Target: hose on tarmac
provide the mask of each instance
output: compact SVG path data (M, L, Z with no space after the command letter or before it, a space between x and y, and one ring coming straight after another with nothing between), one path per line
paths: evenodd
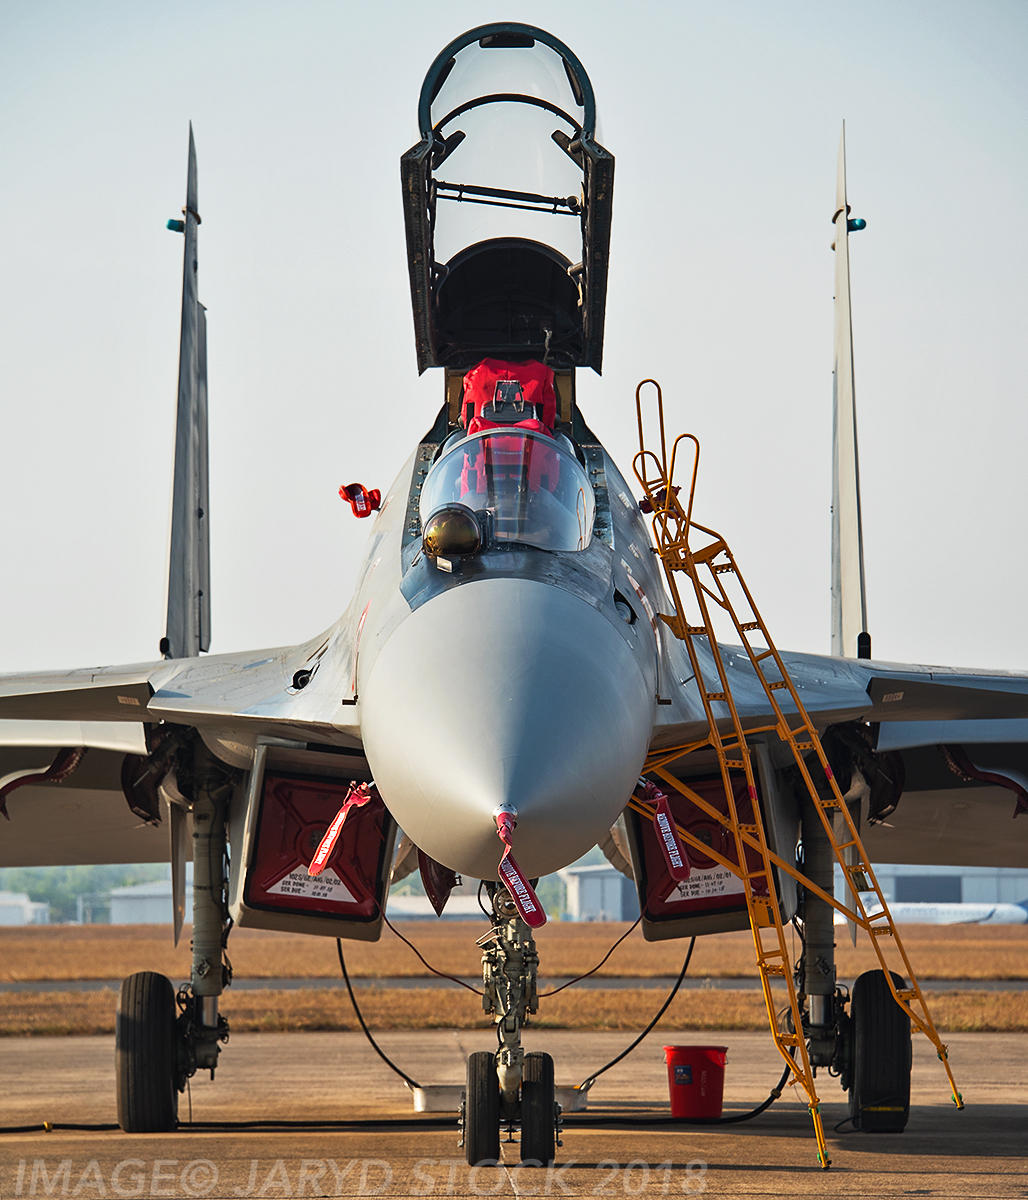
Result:
M791 1068L787 1065L778 1083L763 1102L753 1109L743 1113L718 1117L690 1118L678 1118L670 1116L634 1117L584 1117L569 1114L564 1120L565 1127L594 1126L660 1126L732 1124L750 1120L767 1110L781 1095L790 1073ZM627 1048L582 1082L576 1090L587 1091L592 1087L598 1077L622 1060L635 1049L652 1030L675 998L687 973L697 938L693 937L691 941L680 973L668 996L649 1024Z

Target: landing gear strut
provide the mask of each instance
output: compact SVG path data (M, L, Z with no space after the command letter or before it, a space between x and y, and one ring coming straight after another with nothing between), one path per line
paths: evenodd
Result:
M225 893L226 842L225 819L233 785L230 773L198 739L183 747L177 763L177 789L189 799L193 822L193 957L191 981L180 989L177 999L170 979L152 972L136 973L123 981L118 1006L116 1044L117 1119L125 1132L164 1132L177 1127L178 1094L197 1069L210 1069L213 1079L221 1044L228 1040L228 1023L218 1012L218 997L231 978L223 950L229 927Z
M511 1142L514 1129L521 1126L521 1162L545 1165L554 1158L559 1122L559 1107L555 1104L553 1063L549 1054L525 1054L521 1044L521 1030L529 1015L538 1009L537 985L538 954L529 926L521 919L505 886L487 883L492 904L493 928L480 942L483 946L484 1011L493 1015L499 1042L497 1053L477 1052L469 1056L466 1089L461 1118L466 1161L471 1165L499 1159L501 1125L506 1127Z
M901 1132L909 1117L911 1061L911 1024L908 1014L894 1001L884 970L865 971L854 983L847 1015L842 992L836 985L833 909L809 890L804 896L803 913L804 951L798 989L807 995L806 1033L811 1066L829 1067L849 1094L850 1117L855 1129L880 1132ZM830 894L833 889L833 852L809 801L802 810L804 869L808 877ZM892 973L898 988L906 987L903 978Z

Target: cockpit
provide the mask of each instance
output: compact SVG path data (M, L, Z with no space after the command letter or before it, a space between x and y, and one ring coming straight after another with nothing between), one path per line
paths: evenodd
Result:
M514 427L487 430L451 440L434 463L423 485L420 504L422 525L431 537L432 518L442 511L449 515L458 506L470 512L489 541L528 545L556 551L585 550L591 538L595 512L594 492L568 438Z

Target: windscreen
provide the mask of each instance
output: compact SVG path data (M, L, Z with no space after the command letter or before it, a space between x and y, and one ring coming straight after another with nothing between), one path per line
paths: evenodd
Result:
M492 516L493 534L498 540L528 544L551 550L570 551L585 549L591 538L595 506L594 495L583 468L573 454L563 449L553 438L513 428L482 433L459 442L433 465L422 490L420 510L423 525L430 515L445 504L460 503L476 511L488 511Z

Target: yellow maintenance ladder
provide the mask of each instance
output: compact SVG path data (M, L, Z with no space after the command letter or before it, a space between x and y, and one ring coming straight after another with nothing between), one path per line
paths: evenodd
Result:
M868 933L893 997L915 1027L932 1041L945 1068L956 1108L964 1108L946 1054L849 811L814 727L759 614L729 546L719 534L691 520L699 455L699 441L689 433L676 438L668 460L660 386L653 380L644 380L635 391L641 448L632 465L652 509L655 538L675 607L674 616L659 615L686 647L709 727L706 737L691 743L650 753L644 770L666 781L734 836L735 863L678 826L681 841L727 868L742 880L771 1030L778 1049L807 1096L822 1167L830 1166L812 1071L802 1030L800 1003L795 988L773 871L784 871ZM770 849L761 819L749 738L773 731L790 748L801 777L850 888L856 906L850 910ZM745 727L736 706L711 617L718 610L730 619L767 698L774 720L755 727ZM725 815L667 771L668 764L690 753L712 749L717 755L729 812ZM645 448L641 391L647 383L656 387L661 457ZM688 499L683 505L674 482L681 445L693 447ZM744 771L753 815L751 823L740 820L730 773ZM784 979L789 1002L789 1027L783 1029L770 982L775 977ZM891 939L910 984L898 988L885 958L885 939ZM687 576L700 619L690 624L679 586L679 576ZM696 639L705 639L718 680L706 680ZM881 908L869 914L859 893L873 891ZM634 797L629 806L652 819L655 808ZM760 866L752 869L747 865L746 848L759 852ZM689 538L697 532L703 545L694 550ZM783 712L782 701L791 700L795 713ZM812 770L825 780L818 788ZM725 706L716 715L713 705Z

